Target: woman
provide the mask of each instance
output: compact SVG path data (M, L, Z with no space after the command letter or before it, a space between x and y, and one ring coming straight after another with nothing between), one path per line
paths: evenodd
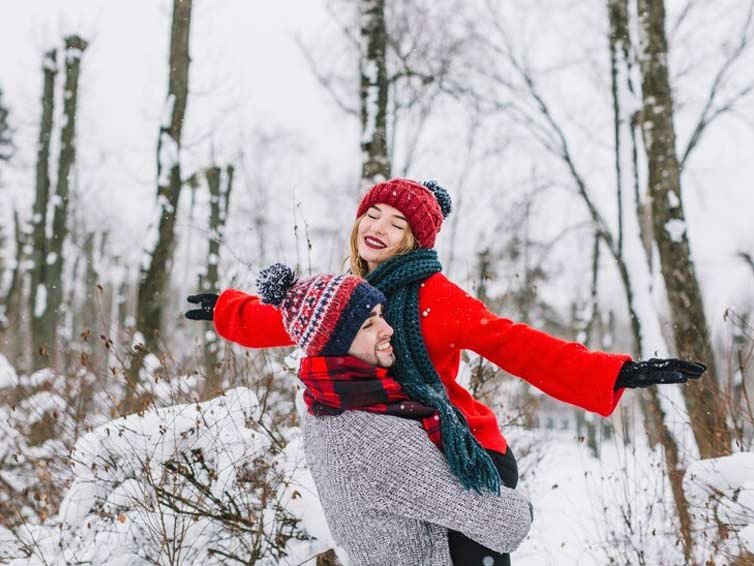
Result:
M396 358L393 373L410 397L440 412L444 452L449 465L467 488L497 490L501 481L513 489L518 481L517 465L491 409L473 398L456 380L462 349L472 350L512 374L518 376L553 397L605 416L612 413L626 387L641 387L658 383L676 383L699 377L705 369L704 365L676 360L652 360L634 363L628 355L588 351L582 344L568 342L494 314L481 303L445 277L433 246L443 221L450 211L450 197L434 181L423 185L407 179L393 179L373 186L361 200L351 235L351 272L363 276L387 297L386 319L395 331L393 342ZM211 312L217 332L223 337L251 348L293 345L276 310L259 302L259 298L236 290L227 290L218 297L201 301L202 307ZM509 555L496 553L453 531L448 537L454 565L510 565Z

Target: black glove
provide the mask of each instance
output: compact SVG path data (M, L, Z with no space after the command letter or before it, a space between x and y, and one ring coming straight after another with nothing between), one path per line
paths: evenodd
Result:
M645 387L656 384L684 383L689 379L698 379L707 369L704 364L676 359L663 359L653 358L646 361L635 362L629 361L624 364L619 373L613 389Z
M190 310L185 313L185 317L192 320L213 320L214 308L219 295L211 293L204 293L202 294L198 294L187 297L187 301L191 303L200 305L199 309Z

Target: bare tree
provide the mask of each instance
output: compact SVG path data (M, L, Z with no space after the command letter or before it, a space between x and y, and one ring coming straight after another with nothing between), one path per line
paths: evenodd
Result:
M389 178L391 169L387 145L387 125L389 86L386 56L387 34L385 26L385 0L360 0L361 19L360 66L361 136L362 162L362 189L367 188L378 182Z
M754 80L748 81L733 92L725 92L731 89L724 88L737 64L751 47L754 36L754 2L750 1L747 7L746 14L741 20L740 31L735 35L736 39L713 78L707 94L703 108L697 120L693 131L680 158L679 168L682 173L692 153L698 146L709 126L721 116L734 110L737 104L745 97L754 92Z
M225 185L222 184L222 171L220 167L215 166L206 170L205 174L210 194L210 208L208 250L206 276L202 278L200 287L203 292L215 292L219 287L219 277L218 268L220 253L220 246L223 239L235 169L230 165L225 168ZM206 399L213 397L220 392L221 376L219 370L219 341L213 331L211 337L205 335L204 344L204 352L206 372L206 380L202 395Z
M21 341L20 320L18 320L20 301L20 288L21 272L23 267L24 233L21 227L18 211L13 209L13 226L15 257L11 268L11 272L8 285L0 299L0 334L10 328L14 328L14 346L18 347ZM2 342L5 346L9 346L4 338Z
M623 122L620 100L618 78L622 67L625 72L629 92L633 94L634 90L631 74L632 43L630 33L628 0L608 0L610 67L611 65L611 93L613 105L613 114L616 180L616 194L618 205L618 254L623 256L623 210L621 133ZM662 407L657 387L650 387L640 399L640 407L644 420L644 428L653 447L658 442L662 445L666 470L671 486L676 511L680 525L680 533L686 560L690 562L692 558L693 542L691 532L691 519L688 504L684 494L682 482L684 470L681 461L678 444L665 422L665 413ZM643 241L645 211L639 196L638 173L635 138L633 134L635 119L630 124L634 152L632 158L634 169L634 194L638 224ZM645 244L645 255L651 259L651 247L648 251Z
M343 66L326 68L301 39L297 41L316 78L344 113L360 120L362 154L361 183L363 189L394 175L409 175L420 154L422 136L426 133L431 116L442 100L454 97L466 82L458 77L459 73L456 63L470 36L457 28L447 33L436 33L437 25L447 25L449 17L461 23L460 8L464 3L455 0L407 3L388 0L361 0L357 3L350 3L345 0L331 0L328 9L341 30L346 52L358 63L359 75L355 77L343 72ZM353 23L352 7L358 7L358 27ZM354 90L354 82L360 85Z
M53 208L52 231L47 247L47 256L45 260L47 265L46 279L47 295L40 322L44 329L45 340L48 346L50 361L54 362L57 343L57 334L63 300L63 273L64 257L63 248L68 232L67 228L70 187L70 179L76 156L75 131L81 56L87 47L87 42L76 34L65 38L65 65L66 73L63 95L63 124L61 132L56 188L52 203Z
M680 358L701 360L708 365L708 376L682 388L695 438L702 458L718 457L731 453L731 435L725 420L725 412L717 377L716 366L700 289L691 255L681 191L680 166L676 151L673 103L668 71L668 49L665 31L665 8L663 0L636 0L643 41L640 47L639 63L641 68L643 105L641 123L648 168L648 188L651 200L655 243L659 251L660 265L670 306L676 350Z
M9 110L3 105L3 92L0 87L0 164L9 161L14 152L14 148L12 140L12 132L8 120ZM7 236L4 230L4 226L0 226L0 285L2 285L4 274L8 268L5 264L3 251L6 245ZM6 298L1 287L0 288L0 330L4 327L7 322L6 315ZM2 180L2 171L0 168L0 183Z
M503 45L490 44L495 54L509 62L515 74L493 75L495 82L509 92L516 90L515 78L520 77L528 103L498 103L498 107L505 109L516 123L522 124L546 149L562 161L570 175L579 195L585 204L596 230L596 243L605 247L615 262L623 285L631 323L635 356L645 356L653 352L644 338L647 334L644 325L649 325L653 330L650 335L659 336L657 315L643 312L639 306L647 302L640 298L647 295L649 272L644 279L640 273L631 273L642 266L630 265L624 253L623 210L619 207L617 231L613 231L592 197L593 192L580 172L566 133L555 117L546 99L539 89L530 71L524 63L515 56L505 29L494 19L494 24L502 40ZM677 443L665 424L663 410L656 389L651 387L647 392L647 401L643 405L646 427L649 436L661 442L664 448L665 462L682 528L681 533L687 558L691 550L690 519L682 488L682 468ZM628 8L625 1L608 1L608 11L610 27L609 41L611 60L616 171L617 178L622 179L620 134L622 118L618 95L618 59L622 56L629 69L628 89L633 90L630 75ZM639 195L637 158L633 156L637 218L641 227L642 210ZM625 197L621 181L616 190L619 201ZM646 272L649 265L648 261L640 271Z
M37 148L36 181L35 195L31 223L31 242L32 250L29 269L30 279L30 288L29 305L31 325L32 351L32 367L36 369L43 366L48 359L49 335L44 327L42 316L46 306L47 239L46 230L50 185L49 162L54 110L55 80L57 72L57 50L51 50L43 57L43 69L44 79L42 95L42 114Z
M0 87L0 162L5 162L9 161L15 150L12 138L12 131L8 119L9 112L3 103L3 92Z
M175 225L180 194L183 183L179 158L181 147L182 132L188 97L189 47L192 0L173 0L173 8L169 60L169 74L166 121L160 126L157 148L157 204L159 211L157 237L140 274L136 314L137 329L143 333L146 350L157 351L159 331L162 327L162 315L165 302L164 294L171 270L172 256L175 245ZM143 347L134 354L128 378L125 406L134 399L145 352Z

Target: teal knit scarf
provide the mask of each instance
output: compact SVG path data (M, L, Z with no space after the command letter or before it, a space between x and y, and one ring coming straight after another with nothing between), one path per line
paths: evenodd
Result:
M483 488L498 495L500 486L500 478L493 461L472 434L462 413L451 404L440 378L431 361L420 330L419 291L422 282L442 269L435 250L419 249L392 258L379 266L366 276L367 281L385 294L387 300L386 319L395 331L392 341L396 355L396 363L391 372L400 383L411 398L439 411L442 431L443 449L450 468L467 489L472 488L479 493Z

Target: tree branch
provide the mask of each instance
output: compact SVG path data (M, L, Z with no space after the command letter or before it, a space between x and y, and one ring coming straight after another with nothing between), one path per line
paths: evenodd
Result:
M717 118L724 113L731 110L736 102L751 92L754 88L754 83L751 83L742 89L719 108L713 109L715 102L732 66L739 60L746 51L752 39L750 27L754 13L754 0L749 5L745 21L741 30L740 38L735 48L725 60L716 74L711 86L703 109L680 161L680 169L683 170L690 155L697 146L707 127Z
M311 70L316 79L320 84L328 93L339 108L349 115L354 117L360 120L360 113L359 109L348 104L343 98L333 84L334 77L325 75L321 73L317 65L315 58L308 48L297 35L294 39Z

